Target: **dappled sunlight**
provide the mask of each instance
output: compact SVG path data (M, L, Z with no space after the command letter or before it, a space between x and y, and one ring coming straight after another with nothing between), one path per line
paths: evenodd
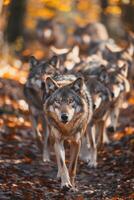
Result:
M127 135L129 135L134 134L134 127L126 127L124 130L124 131L114 133L113 139L115 140L119 140L126 136ZM134 141L133 140L133 142L134 142Z
M99 200L103 199L108 200L130 200L134 199L134 187L133 183L134 167L133 159L134 141L134 85L132 76L131 79L131 90L126 96L121 108L118 125L115 132L108 130L108 136L111 140L109 144L104 144L98 148L98 167L94 168L87 166L83 161L79 160L77 172L76 183L79 189L74 193L70 191L66 193L61 190L59 182L56 178L57 170L57 166L55 156L53 149L53 142L50 147L51 153L51 162L43 162L42 156L31 119L29 106L24 93L24 87L30 71L32 67L29 63L30 56L34 56L39 60L46 60L56 54L63 54L69 52L68 60L64 62L65 72L74 67L73 59L75 60L77 76L81 76L81 71L85 66L78 65L80 61L98 63L101 59L101 67L104 67L108 61L104 60L98 49L92 58L89 49L99 41L94 40L91 44L92 37L94 38L94 29L90 36L87 33L85 28L87 24L100 21L107 27L109 38L114 38L118 45L113 45L113 40L111 39L112 43L111 47L106 44L106 49L115 52L120 51L130 43L134 44L133 26L134 22L134 5L133 1L125 0L77 0L66 0L4 0L0 2L0 200L16 199L25 200L63 199L70 200L86 200L84 199ZM12 1L21 1L22 11L18 24L16 18L13 24L10 15L17 10L14 6L10 8ZM37 128L42 133L41 137L44 138L43 126L39 118ZM70 143L69 139L65 145L67 152L66 164L69 165L69 152L68 147ZM62 55L61 58L61 70L58 65L56 67L57 73L59 69L63 73ZM76 47L73 54L72 48ZM109 99L113 98L111 93ZM18 31L14 30L18 26ZM100 51L104 51L103 46ZM105 39L105 33L102 33ZM10 27L11 24L16 26ZM86 31L81 35L83 30ZM127 33L132 30L131 34ZM32 94L36 99L36 95ZM16 12L18 17L19 13Z
M29 158L27 157L23 159L0 159L0 165L2 163L7 164L5 163L11 164L15 164L26 163L30 163L33 161Z

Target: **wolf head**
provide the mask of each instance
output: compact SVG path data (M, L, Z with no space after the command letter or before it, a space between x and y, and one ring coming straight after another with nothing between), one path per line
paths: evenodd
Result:
M62 87L59 87L55 81L49 77L46 80L46 91L49 96L47 100L46 101L46 109L50 116L52 118L63 123L64 124L68 123L75 117L77 117L77 114L83 111L83 102L81 97L81 93L83 85L83 79L81 78L76 79L73 83L67 85Z
M103 54L103 58L110 62L110 63L114 63L112 64L117 63L119 65L121 64L122 66L122 62L124 64L126 63L130 69L131 67L133 62L134 48L132 44L131 43L128 45L129 46L119 51L115 51L111 50L108 46L105 46L105 50Z
M34 56L32 56L29 61L30 65L30 70L28 79L29 79L31 84L39 87L40 89L42 86L42 77L46 75L52 75L56 73L59 65L59 60L57 56L53 56L50 60L45 60L41 61L37 60Z
M75 64L80 62L79 51L79 47L78 46L74 46L66 55L65 58L66 56L64 63L65 68L68 70L74 69L73 68Z
M95 110L99 108L102 104L103 103L109 101L110 101L110 95L108 89L99 81L98 81L96 76L89 76L91 77L87 80L86 84L90 91L92 97L93 103L93 109Z
M68 71L72 69L74 68L72 67L76 66L74 65L80 62L79 49L79 47L77 46L75 46L70 49L58 49L53 46L52 45L51 49L54 54L59 55L60 59L60 63L61 63L63 69L60 70L65 71L67 70Z
M112 99L114 99L118 97L122 92L129 92L130 88L130 85L125 75L126 75L125 70L126 72L126 67L124 66L121 68L116 69L112 71L109 71L108 74L108 79L106 84L110 91L112 96Z

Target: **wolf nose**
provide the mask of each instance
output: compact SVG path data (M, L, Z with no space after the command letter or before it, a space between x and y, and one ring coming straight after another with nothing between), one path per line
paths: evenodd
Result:
M61 114L61 119L63 123L67 123L68 121L68 115L66 113L62 113L64 114Z

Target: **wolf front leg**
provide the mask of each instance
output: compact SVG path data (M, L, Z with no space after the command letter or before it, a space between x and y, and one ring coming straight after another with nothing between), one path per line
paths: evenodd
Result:
M80 138L77 142L77 140L72 142L71 144L70 153L71 154L70 157L70 161L69 172L71 183L74 189L75 185L75 180L77 165L78 158L80 151L81 144L81 140Z
M109 139L106 127L104 127L103 138L103 139L102 143L105 144L109 144L110 143L110 139Z
M38 121L39 117L37 114L36 116L31 114L30 118L31 118L33 133L34 131L34 136L36 140L39 150L40 148L41 154L43 150L42 136L38 128Z
M97 146L98 148L102 146L102 144L109 144L110 142L107 132L106 127L106 121L107 120L104 119L100 120L95 123L96 135Z
M47 123L45 118L44 115L41 116L42 120L42 124L44 136L43 139L43 146L44 144L43 149L43 161L45 162L50 161L50 157L49 146L49 140L48 142L49 136L49 131Z
M83 136L81 145L80 154L79 153L80 160L85 161L83 162L88 163L90 160L90 156L89 152L90 144L88 135L87 131L88 133L88 129L86 132L87 133L86 136Z
M45 162L50 161L50 151L48 142L50 141L48 141L49 137L49 131L48 127L46 127L45 132L44 144L43 151L43 161Z
M90 160L88 164L90 167L96 167L97 165L97 147L96 134L95 125L92 125L92 127L89 123L88 128L88 134L90 146L90 153L89 151L90 155Z
M103 140L105 139L106 141L106 138L108 143L108 136L105 134L107 134L105 128L105 121L104 120L100 120L96 122L98 123L95 124L96 131L96 135L97 139L96 138L97 142L97 146L100 147L101 147L103 143L105 143L107 142Z
M115 132L118 124L118 120L120 111L120 109L117 105L117 108L115 105L115 107L111 109L110 117L111 119L111 124L109 130L113 132Z
M57 138L55 141L54 147L56 155L58 167L58 173L61 179L61 187L66 190L67 190L72 187L72 184L71 184L69 175L67 167L65 161L65 152L63 144L63 141L59 141Z

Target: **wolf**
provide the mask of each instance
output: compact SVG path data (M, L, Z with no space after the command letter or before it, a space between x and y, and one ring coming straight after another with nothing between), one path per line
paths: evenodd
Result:
M32 122L32 126L34 134L35 135L38 146L41 152L43 151L43 146L42 142L44 139L45 137L45 147L43 159L46 161L47 160L49 160L49 154L46 146L47 146L48 131L45 117L43 111L42 97L43 93L42 92L42 88L44 88L44 85L43 76L48 75L52 75L57 73L58 67L58 57L54 56L51 59L47 60L40 61L38 60L33 56L32 56L29 61L30 65L30 69L28 77L26 82L24 86L24 95L29 106L31 122ZM40 119L41 121L44 135L41 135L40 130L39 132L38 125Z
M120 67L116 64L114 66L110 64L110 66L108 63L108 66L103 66L101 70L99 71L100 73L98 74L96 69L95 74L97 75L97 79L104 85L106 86L110 93L111 98L110 103L111 104L109 114L109 118L111 122L111 124L109 128L109 130L113 132L116 130L117 126L118 119L120 111L120 110L122 107L123 102L125 98L125 96L130 90L130 84L127 77L128 77L128 65L126 62L124 65Z
M130 86L129 82L127 78L128 74L128 64L126 63L122 66L119 67L116 62L114 65L100 58L97 59L99 60L94 60L94 55L93 55L88 58L89 62L85 63L85 65L82 69L81 65L80 68L79 66L80 72L83 76L87 87L90 87L90 91L92 95L93 99L93 103L94 101L94 97L96 98L97 102L98 110L100 109L99 106L102 102L102 107L100 106L102 110L96 115L97 112L94 110L93 115L94 123L95 121L95 114L98 118L96 120L96 125L98 126L99 119L101 122L101 117L99 118L101 112L103 111L104 113L109 110L109 112L106 112L105 119L104 121L102 116L102 121L104 122L100 129L104 129L101 133L103 132L103 136L102 134L96 134L101 136L101 138L99 144L103 141L103 143L108 143L110 142L106 133L106 128L107 126L109 130L113 132L116 130L120 109L124 100L125 94L130 91ZM98 91L98 86L100 86L100 93L103 97L107 99L105 103L101 98L96 96L96 92ZM88 154L86 155L84 159L87 160L89 156ZM110 126L108 125L108 121L112 121L111 122ZM79 68L74 68L75 71ZM108 107L104 106L108 104ZM94 77L94 80L91 78ZM105 87L105 91L104 93L104 89ZM94 81L89 81L92 80ZM107 93L107 98L106 96Z
M120 111L125 95L130 89L130 85L128 80L127 79L128 66L126 64L121 67L116 66L114 68L110 66L104 65L97 66L97 65L93 63L94 64L89 64L89 66L81 71L85 80L85 83L87 87L90 92L92 98L93 110L93 115L87 130L90 134L87 134L88 138L86 138L81 142L83 142L80 154L80 158L84 161L88 163L88 165L92 167L96 167L97 165L97 150L103 142L108 144L110 141L107 134L108 120L110 119L111 123L109 128L112 132L116 130L117 125ZM89 148L90 150L90 155L89 152Z
M133 58L134 52L134 47L132 43L129 43L127 47L123 49L116 51L113 46L112 50L109 46L106 45L105 47L105 51L103 51L102 56L102 57L110 63L110 65L114 66L115 65L121 67L124 65L127 65L128 66L127 77L131 84L132 85L133 74L134 68Z
M67 33L65 24L59 22L54 20L55 19L50 19L46 20L42 19L38 19L37 22L35 29L35 32L38 39L40 43L44 45L45 46L49 47L51 45L56 45L56 47L63 48L61 47L65 46L67 39Z
M92 118L89 125L87 129L87 133L88 132L86 141L83 140L83 144L81 149L80 156L81 160L85 161L91 167L96 167L97 165L97 150L100 145L100 144L109 142L106 132L106 121L109 113L111 97L110 92L106 86L99 81L98 81L96 76L90 76L85 82L85 83L87 87L90 92L92 98L93 112ZM90 149L90 154L89 152Z
M97 48L103 49L99 46L104 46L104 45L109 39L108 33L104 25L101 23L95 22L97 23L90 23L83 27L76 27L75 31L74 32L74 43L78 45L79 45L81 51L83 51L80 53L85 53L89 55L90 54L96 53Z
M102 62L99 58L99 62L96 63L96 61L91 63L89 62L87 65L81 72L85 79L86 80L90 79L90 77L95 76L97 80L101 82L102 83L104 87L106 87L109 91L111 106L109 114L111 121L110 129L112 132L116 130L119 113L121 107L126 93L128 93L130 90L130 84L127 77L128 77L128 67L129 67L127 63L125 63L121 66L119 66L115 61L115 64L108 63Z
M115 71L110 71L108 74L108 78L106 82L105 83L109 89L111 94L112 100L111 99L110 114L111 124L110 128L112 132L116 131L120 110L125 99L126 94L129 92L130 92L130 84L127 78L127 72L128 67L129 66L125 65L120 68L113 70Z
M68 72L66 71L71 71L74 67L74 66L80 62L79 47L77 46L75 46L69 49L58 49L53 46L52 45L51 49L54 54L58 55L58 56L60 60L60 68L63 68L60 71L64 73Z
M92 115L92 102L90 94L87 89L82 77L75 78L77 77L71 75L71 78L66 76L61 76L55 80L48 76L45 81L46 85L46 93L49 95L43 101L43 107L44 111L47 121L49 129L51 140L53 141L58 167L58 175L61 179L61 187L67 190L71 188L75 189L75 181L77 162L81 146L82 139L86 133L87 126L91 119ZM68 170L65 162L65 158L64 141L66 140L70 140L70 161L69 170ZM67 84L65 83L67 79ZM70 84L69 82L70 79Z

